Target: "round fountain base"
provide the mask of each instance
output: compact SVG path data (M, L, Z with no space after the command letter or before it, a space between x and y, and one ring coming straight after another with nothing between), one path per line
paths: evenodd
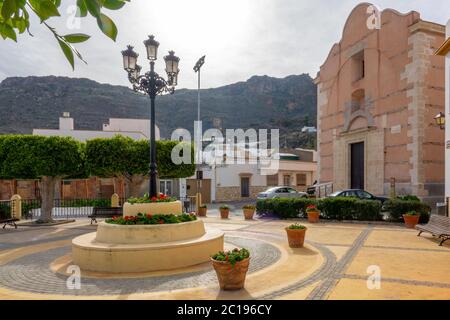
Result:
M224 233L219 230L208 230L202 237L176 241L141 244L122 244L98 242L96 239L96 232L83 235L76 238L72 241L72 256L74 264L79 266L82 270L111 273L131 273L169 270L192 266L209 261L211 255L223 250L224 246Z

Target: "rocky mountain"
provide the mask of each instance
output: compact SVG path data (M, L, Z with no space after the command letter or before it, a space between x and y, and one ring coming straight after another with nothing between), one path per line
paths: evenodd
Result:
M101 84L91 80L49 76L43 77L6 78L0 85L0 133L11 133L30 134L34 128L49 129L58 128L58 119L66 110L74 118L76 129L102 130L102 123L107 123L109 118L145 118L149 116L149 98L134 92L126 87ZM304 125L316 126L316 87L308 74L290 76L281 79L264 76L255 76L246 81L211 89L201 90L202 117L204 130L216 126L224 128L256 128L280 128L281 144L291 147L311 147L315 145L315 136L300 132ZM161 130L162 137L169 138L172 131L177 128L192 130L194 120L197 116L197 90L179 89L174 95L157 97L157 123Z

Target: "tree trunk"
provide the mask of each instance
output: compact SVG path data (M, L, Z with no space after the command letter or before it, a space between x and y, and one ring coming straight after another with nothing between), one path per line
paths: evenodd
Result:
M130 179L128 180L129 184L129 192L131 197L139 197L143 196L142 191L141 193L142 188L142 184L143 184L145 180L145 176L143 175L132 175Z
M59 180L54 177L45 176L41 178L41 197L42 201L41 206L41 216L37 223L47 223L52 222L52 211L54 204L55 183Z

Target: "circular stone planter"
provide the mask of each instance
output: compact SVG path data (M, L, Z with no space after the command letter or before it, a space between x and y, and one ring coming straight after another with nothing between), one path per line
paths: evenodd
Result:
M190 222L175 224L149 225L125 225L109 224L105 222L99 223L95 240L99 242L114 244L146 244L168 242L177 241L201 237L206 233L205 230L204 223L199 220Z
M96 233L89 233L76 238L72 242L72 254L73 264L77 265L83 270L96 272L115 273L137 273L168 270L183 268L199 264L204 263L210 260L210 256L219 251L223 251L224 245L224 233L219 230L211 230L201 237L187 240L169 242L146 244L116 244L104 243L96 241Z
M97 232L82 235L72 240L72 253L73 263L82 269L88 271L112 273L133 273L170 270L187 267L207 262L213 254L224 249L224 233L220 230L210 229L206 232L202 220L176 224L146 225L120 225L100 223ZM124 216L135 216L139 213L148 214L182 214L181 201L171 202L136 204L125 203L124 208Z
M136 216L140 213L145 214L174 214L178 215L183 213L182 205L181 201L175 201L173 202L137 203L131 204L133 203L126 202L123 207L123 216Z

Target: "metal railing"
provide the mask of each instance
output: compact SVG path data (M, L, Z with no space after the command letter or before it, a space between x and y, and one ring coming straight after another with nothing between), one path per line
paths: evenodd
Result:
M323 198L328 196L332 193L334 192L334 186L332 182L328 183L326 183L314 185L307 188L307 193L311 196L318 198Z
M0 220L4 220L14 218L13 215L14 201L10 200L1 200L0 203Z
M111 198L106 199L55 199L51 217L59 219L68 219L88 217L92 214L94 207L111 207ZM22 219L38 219L41 215L42 199L22 199ZM175 197L182 202L183 210L184 213L195 212L195 197ZM127 198L119 198L119 205L122 206L126 202ZM2 201L0 204L0 211L2 202L7 203L11 206L13 201Z

